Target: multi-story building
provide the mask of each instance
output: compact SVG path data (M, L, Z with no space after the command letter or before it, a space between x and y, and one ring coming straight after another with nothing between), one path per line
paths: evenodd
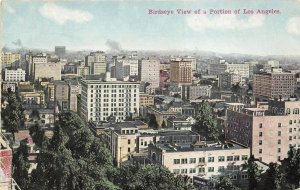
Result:
M140 81L150 83L151 87L154 88L159 88L160 74L160 64L159 60L153 59L142 59L139 65L139 76Z
M21 100L23 103L24 104L41 105L45 105L45 96L44 91L32 91L34 92L30 91L32 92L21 92L19 93L21 98Z
M197 65L196 58L191 56L186 56L181 59L184 61L191 61L192 70L195 71L197 70Z
M211 96L211 92L212 86L210 85L183 85L182 88L182 98L190 100L193 100L202 97L209 97Z
M13 70L5 69L5 81L10 82L14 82L25 81L25 74L26 76L25 70L23 70L19 68L15 70Z
M1 131L0 136L0 147L1 145L0 153L1 157L0 155L0 189L3 190L8 190L13 189L12 184L12 160L13 154L11 149L9 146L9 141L3 138L3 135Z
M224 63L219 63L209 64L208 67L208 74L211 75L218 75L226 72L228 73L232 73L240 75L240 76L245 78L249 78L249 65L248 63L236 64L234 63L230 64L226 62Z
M232 73L223 73L218 75L218 87L222 90L228 90L233 86L231 85L236 85L238 83L242 81L242 79L240 75Z
M89 70L90 68L86 66L79 66L81 67L77 67L77 75L83 77L83 78L87 75L89 74Z
M287 153L290 145L300 148L300 116L299 118L300 101L296 101L292 98L290 101L276 100L270 100L267 107L247 108L232 106L236 109L231 108L227 110L227 116L225 128L225 132L226 138L234 140L251 148L251 153L257 158L266 163L277 162L287 157Z
M1 62L2 68L9 67L18 67L19 65L19 63L21 59L21 55L20 53L16 53L8 52L7 53L1 52Z
M79 81L75 80L70 80L69 82L68 80L69 88L69 110L76 112L77 112L77 97L81 92L81 87Z
M287 98L291 96L294 96L295 88L296 81L294 73L289 73L283 72L280 70L276 70L278 71L274 71L271 73L262 72L254 75L253 86L253 95L257 98L263 99L274 98Z
M114 75L118 80L122 80L130 76L134 76L138 77L139 71L139 66L138 61L139 60L126 57L117 58L117 59L115 63L114 71L115 71Z
M114 117L117 121L121 121L130 116L138 115L139 111L139 82L122 81L118 81L114 78L110 78L110 73L106 73L106 77L101 80L81 80L81 109L80 113L86 121L105 121L112 117Z
M59 57L64 57L66 53L66 47L64 46L55 46L55 55Z
M53 78L53 80L61 80L61 66L60 62L50 62L46 63L34 63L34 80L37 80L41 78Z
M144 94L146 93L140 93L139 99L140 107L147 106L153 106L154 104L154 95Z
M54 93L55 101L58 106L60 110L64 110L65 111L69 109L69 85L64 81L55 81L54 84L55 88Z
M25 55L25 65L26 79L27 81L31 81L33 78L32 73L33 75L33 56L31 52L27 53Z
M170 82L174 83L183 84L191 84L192 82L192 68L191 61L173 60L175 61L171 61L170 76Z
M225 144L221 144L204 142L200 142L188 143L180 143L172 144L168 142L152 144L149 145L148 156L153 163L157 163L162 165L169 169L173 173L177 174L186 175L192 178L196 176L200 176L205 179L210 179L216 177L222 176L226 176L230 175L232 179L236 179L247 178L241 170L241 166L247 161L250 155L250 149L238 143L234 142L229 142Z
M90 69L90 74L97 75L101 74L106 72L106 54L102 51L97 51L95 52L91 52L89 56L88 54L85 58L85 66L88 66Z

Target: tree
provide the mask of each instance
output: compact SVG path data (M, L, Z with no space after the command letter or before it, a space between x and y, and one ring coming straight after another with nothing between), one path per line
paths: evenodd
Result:
M230 179L226 177L220 177L220 182L216 185L216 189L219 190L239 190L239 188L233 185Z
M240 82L237 83L232 85L231 90L234 94L240 94L241 91Z
M286 175L286 179L288 183L293 185L296 187L300 186L299 185L300 179L300 149L297 149L297 150L292 146L290 146L290 148L288 152L288 157L282 161L282 166Z
M209 104L208 102L202 102L196 106L196 122L194 126L193 125L193 130L197 131L197 132L201 133L209 139L218 140L219 135L219 131L217 127L217 122L215 116L213 115L212 108Z
M270 163L269 166L269 167L266 172L265 175L263 183L263 189L270 190L274 190L287 189L289 189L284 187L286 183L286 182L285 178L283 174L280 170L280 166L278 164L274 163Z
M36 122L33 126L30 126L29 131L31 138L32 136L33 141L37 147L42 148L46 148L49 142L47 137L45 136L45 132L41 127L39 124L39 123Z
M13 177L17 183L21 188L25 190L28 189L29 182L28 171L29 167L28 158L28 149L27 145L23 144L21 144L19 148L14 151L13 155L12 166L13 164L13 169L12 173Z
M13 140L15 143L15 133L18 132L19 128L21 124L21 121L23 117L23 111L21 103L19 98L16 94L11 92L12 93L8 93L7 99L8 105L4 108L2 108L2 112L1 113L2 115L4 128L9 132L11 132L13 136Z
M39 111L37 109L33 109L30 115L33 121L41 120L40 119Z
M261 175L262 171L261 170L255 162L255 160L254 155L251 155L247 162L244 164L243 165L243 169L246 169L248 174L249 182L249 190L252 190L257 189L258 186L261 180Z
M158 124L156 118L157 117L153 114L150 114L149 116L149 120L148 125L153 128L156 129L157 129L159 125Z

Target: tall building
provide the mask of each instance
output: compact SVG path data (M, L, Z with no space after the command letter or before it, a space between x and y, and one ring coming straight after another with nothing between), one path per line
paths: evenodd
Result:
M53 78L53 80L61 80L61 66L60 62L55 62L57 63L51 62L47 62L49 63L35 63L34 66L34 80L38 80L40 78Z
M5 52L7 53L1 52L1 64L2 68L9 67L18 67L21 59L21 54L19 53Z
M191 84L192 82L192 68L191 61L173 60L175 61L171 61L170 78L170 82L182 84Z
M65 56L66 52L66 47L64 46L55 46L55 55L59 56L60 58Z
M56 104L57 105L58 105L59 110L60 110L64 111L69 110L69 102L70 104L69 97L69 88L68 84L64 81L55 81L54 84L55 87L54 92L54 96Z
M186 56L181 59L184 61L191 61L192 70L195 71L197 70L197 65L196 58L191 56Z
M289 98L290 96L294 96L296 79L295 80L295 75L294 73L290 73L282 72L282 70L280 70L274 71L274 69L272 73L261 72L254 75L253 86L253 95L257 98L263 99L276 98Z
M69 82L68 80L69 90L69 110L72 111L77 112L77 97L81 92L81 87L79 81L75 80L70 80Z
M260 107L256 108L237 108L237 105L233 105L227 111L227 117L225 131L226 139L231 139L252 148L251 149L252 154L257 158L266 163L277 162L287 157L287 153L290 145L300 148L300 121L299 116L300 102L290 98L290 101L270 100L268 104L267 108Z
M208 85L183 85L182 88L182 98L190 100L194 100L201 97L210 97L211 95L212 86Z
M218 87L223 90L228 90L233 86L231 85L236 85L238 83L242 81L242 79L240 75L232 73L228 73L224 72L226 73L218 74Z
M238 64L234 63L230 64L226 62L224 63L219 63L209 64L208 67L208 74L213 75L217 75L222 74L226 72L228 73L232 73L240 75L240 76L245 78L249 78L250 74L249 67L249 63L244 63Z
M139 73L138 63L138 59L134 59L126 57L117 58L117 59L115 63L115 69L114 67L115 73L115 77L119 80L124 80L122 79L132 76L136 76L137 78Z
M26 75L25 71L19 68L15 70L11 70L5 69L5 81L12 82L16 82L25 81L25 75Z
M139 105L139 82L134 82L118 81L114 78L110 78L110 73L106 73L106 77L101 80L81 80L81 109L80 113L86 121L105 121L111 118L115 118L116 121L122 121L128 116L138 115Z
M104 52L102 51L97 51L95 52L91 52L89 56L88 54L85 58L85 65L89 67L90 69L90 74L94 75L98 75L106 72L106 56Z
M160 64L159 60L153 59L142 59L139 65L139 75L140 81L145 82L149 82L153 89L154 88L159 88L160 74Z
M27 53L25 55L25 66L26 78L25 76L26 81L31 81L33 78L32 74L33 72L33 56L31 52Z

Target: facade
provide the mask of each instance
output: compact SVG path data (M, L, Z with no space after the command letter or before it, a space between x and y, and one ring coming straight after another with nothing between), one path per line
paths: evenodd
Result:
M68 81L69 89L69 99L68 97L69 103L69 110L72 111L77 112L77 97L81 92L81 87L79 81L75 80L70 80L72 81Z
M55 88L54 93L55 93L54 95L55 101L58 106L60 110L65 110L63 111L69 110L69 85L64 81L55 81L54 84Z
M191 56L186 56L181 59L184 61L190 61L191 62L192 70L195 71L197 70L197 65L196 58Z
M12 160L13 154L11 149L8 144L9 142L4 140L2 133L0 135L0 147L1 145L0 154L0 176L0 189L3 190L8 190L12 189Z
M123 58L117 58L116 62L115 63L114 71L115 71L114 75L118 80L122 80L130 76L134 76L138 77L139 72L139 68L138 59L133 59L125 57L121 57Z
M160 76L160 64L159 60L153 59L142 59L139 65L139 72L140 78L139 76L140 81L145 82L147 82L151 84L152 88L159 88Z
M41 105L45 105L45 95L43 91L36 91L32 92L21 92L19 93L21 98L21 100L23 103L24 104L31 104L36 105L34 104Z
M60 62L55 62L57 63L51 62L47 63L34 63L34 80L38 80L40 78L53 78L53 80L61 80L61 66Z
M277 162L287 157L287 153L290 145L300 148L300 118L299 113L300 105L300 101L296 101L292 100L288 101L270 100L268 104L267 108L259 108L231 109L227 110L227 117L225 131L226 138L234 140L252 148L251 149L251 153L257 158L266 163Z
M150 144L149 147L148 156L153 163L157 163L166 167L173 173L177 174L186 175L192 178L195 176L200 176L205 179L210 179L212 178L226 175L226 176L230 175L234 179L236 179L244 174L241 170L241 165L246 161L247 161L250 155L250 149L240 144L233 142L229 142L226 144L221 144L202 142L192 143L194 144L186 143L176 143L178 144L164 143Z
M253 86L253 95L256 97L264 99L273 98L289 98L289 97L294 95L295 89L296 80L295 78L295 74L282 72L278 71L280 72L265 73L267 72L259 73L258 73L254 75Z
M145 93L140 93L139 99L140 107L147 106L154 106L154 95L144 94Z
M9 88L11 91L12 92L16 92L17 83L13 82L2 82L2 89L4 92L8 92Z
M174 83L185 84L191 84L192 82L192 66L191 61L187 61L175 60L176 61L171 61L170 76L170 82Z
M77 75L83 77L84 78L87 74L88 76L90 71L89 70L90 68L86 66L79 66L81 67L77 67Z
M31 81L33 77L32 75L33 73L33 56L31 52L30 52L26 54L25 55L25 62L26 66L25 64L26 79L27 81Z
M118 81L114 78L110 78L109 72L107 74L105 80L81 80L81 114L86 121L106 121L111 117L115 117L116 121L120 121L124 120L127 116L138 115L139 103L139 82L132 82Z
M19 68L15 70L13 70L5 69L5 81L10 82L14 82L25 81L25 74L26 76L25 70L23 70Z
M106 54L102 51L97 51L95 52L91 52L89 56L88 54L85 58L85 66L89 67L90 69L90 74L96 75L107 72L106 71Z
M213 64L209 64L208 67L208 74L211 75L219 75L226 72L228 73L232 73L240 75L240 76L245 78L249 78L250 74L249 68L249 64L247 63L238 64L220 63L215 63Z
M200 97L209 97L211 96L211 92L212 86L208 85L204 86L198 85L183 85L182 88L182 98L190 100L194 100Z
M242 81L241 76L237 74L231 73L223 73L218 75L218 85L220 89L225 90L229 90L232 86L233 85L234 85Z
M18 67L19 65L19 63L21 59L21 54L17 53L7 52L8 53L1 52L1 60L2 68L9 67Z
M57 55L59 57L64 57L66 53L66 47L64 46L55 46L55 55Z

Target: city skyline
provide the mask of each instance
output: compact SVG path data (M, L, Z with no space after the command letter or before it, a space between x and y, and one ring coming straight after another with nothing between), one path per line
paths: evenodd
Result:
M269 2L265 0L254 4L249 1L221 0L187 1L113 1L59 1L43 2L22 0L24 1L3 1L2 6L3 10L3 46L14 48L21 47L52 50L55 45L65 45L68 50L77 50L90 49L107 51L111 49L118 50L192 50L211 51L223 53L237 53L259 55L300 55L300 0L290 0L283 2L279 0ZM264 10L268 9L280 10L281 14L267 15L247 15L243 14L237 15L232 14L226 15L202 15L193 14L187 15L177 14L177 9L192 10L235 10L240 9L255 10L260 9ZM150 10L172 10L176 13L171 15L159 14L148 14Z

